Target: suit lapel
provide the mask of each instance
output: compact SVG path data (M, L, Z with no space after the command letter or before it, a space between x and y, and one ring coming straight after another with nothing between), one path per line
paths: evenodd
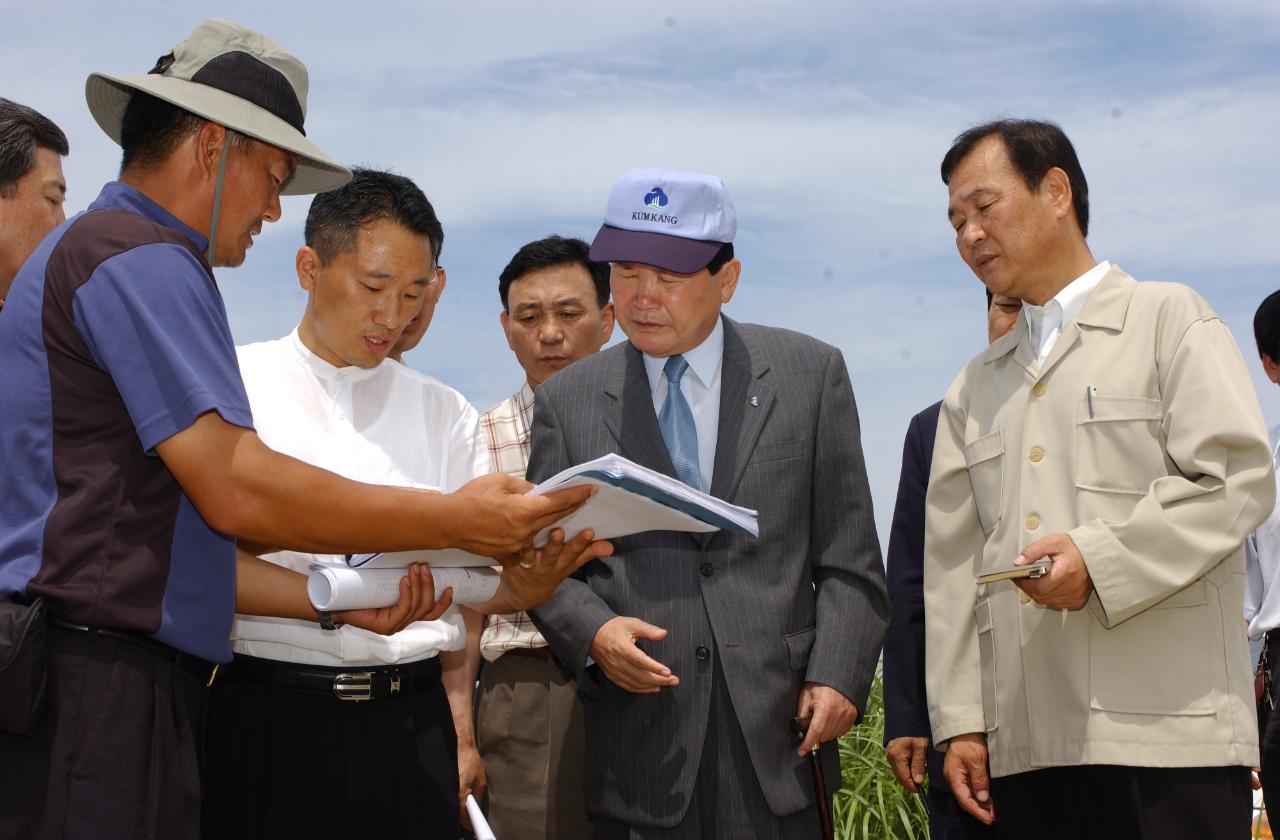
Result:
M604 422L617 442L619 454L641 465L673 477L677 477L659 427L653 405L652 392L641 353L627 341L605 384L604 393L612 404L604 413Z
M711 489L711 495L730 501L741 480L746 465L775 402L775 391L767 376L769 365L768 360L755 356L732 320L724 318L724 355L721 376L721 389L719 423Z

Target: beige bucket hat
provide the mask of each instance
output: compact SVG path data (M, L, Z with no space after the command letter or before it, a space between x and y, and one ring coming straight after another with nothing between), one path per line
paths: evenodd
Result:
M86 98L93 117L108 136L120 144L122 117L134 90L148 93L194 114L299 156L297 171L281 193L299 195L323 192L340 186L352 178L349 170L335 162L304 136L308 73L302 62L262 35L229 20L209 19L198 25L189 38L175 46L147 75L122 77L92 72L86 82Z

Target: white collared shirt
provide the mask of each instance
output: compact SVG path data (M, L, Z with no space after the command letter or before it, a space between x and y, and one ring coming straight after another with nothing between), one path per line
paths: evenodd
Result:
M1037 361L1043 362L1052 350L1063 330L1076 318L1090 294L1111 267L1109 261L1104 260L1074 280L1042 307L1024 303L1023 314L1028 324L1030 345L1037 351Z
M682 355L689 365L689 369L681 379L680 390L690 406L697 431L700 490L710 492L718 432L724 340L723 320L718 317L713 330L701 344ZM668 357L656 357L644 354L643 359L651 387L655 414L659 414L669 392L664 368Z
M258 435L270 448L357 481L385 485L432 487L448 493L491 469L488 450L479 429L477 412L459 393L436 380L389 359L372 369L332 366L305 348L296 331L281 339L238 347L239 362ZM457 609L451 607L439 621L419 622L390 637L347 626L324 632L316 622L238 615L232 632L235 652L282 661L330 666L372 666L429 659L441 650L462 649L466 633ZM340 558L288 551L267 555L266 559L303 573L317 560L333 562Z
M1280 583L1277 579L1277 573L1280 569L1280 504L1245 541L1246 569L1246 583L1244 618L1248 624L1248 634L1251 639L1259 639L1269 630L1280 628ZM1280 466L1280 425L1271 430L1273 458ZM1277 488L1280 489L1280 475L1277 475Z

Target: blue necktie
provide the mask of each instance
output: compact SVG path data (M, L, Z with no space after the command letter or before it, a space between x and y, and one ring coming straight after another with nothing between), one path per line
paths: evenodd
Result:
M668 358L664 366L668 384L668 392L658 416L660 428L678 478L684 483L696 489L701 489L696 425L689 404L680 390L680 381L690 366L681 354Z

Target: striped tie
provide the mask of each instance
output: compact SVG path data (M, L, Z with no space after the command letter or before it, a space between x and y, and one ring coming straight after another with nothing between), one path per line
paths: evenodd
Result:
M680 389L680 381L690 366L681 354L667 358L664 368L668 383L668 392L658 417L661 431L678 478L683 482L696 489L700 489L697 431L691 409Z

